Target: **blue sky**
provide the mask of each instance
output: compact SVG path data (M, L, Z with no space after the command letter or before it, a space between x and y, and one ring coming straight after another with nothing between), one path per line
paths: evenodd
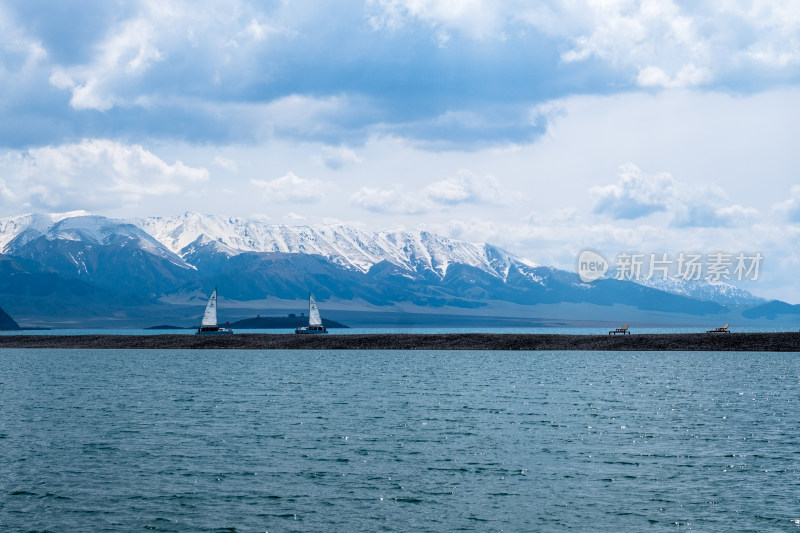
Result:
M114 217L165 215L191 211L256 218L275 223L305 224L344 221L375 230L420 227L465 240L491 242L540 263L573 269L578 251L588 246L612 256L619 252L760 251L765 257L761 279L750 287L757 294L800 302L795 273L800 267L800 150L796 149L800 117L800 7L794 1L605 1L371 0L329 3L310 1L114 1L56 2L7 0L0 5L0 203L2 215L83 210Z

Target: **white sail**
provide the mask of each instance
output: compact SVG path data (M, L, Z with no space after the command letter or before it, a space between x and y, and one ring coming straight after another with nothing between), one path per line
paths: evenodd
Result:
M201 327L212 327L217 326L217 289L215 288L210 297L202 319Z
M309 294L309 327L322 326L322 320L315 300L312 294Z

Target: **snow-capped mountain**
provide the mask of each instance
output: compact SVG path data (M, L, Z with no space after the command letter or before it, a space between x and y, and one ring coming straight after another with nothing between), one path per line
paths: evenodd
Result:
M648 280L644 279L636 281L642 285L673 294L685 296L704 301L712 301L736 307L744 307L758 305L765 302L764 299L756 297L747 291L727 282L721 281L712 282L704 280L685 280L673 276L669 277L654 277Z
M488 306L558 304L597 306L599 319L608 320L606 308L616 305L645 312L676 313L698 316L720 314L754 299L745 291L726 285L688 287L678 284L649 287L629 281L602 280L583 284L575 273L536 264L491 245L467 243L420 230L372 232L346 224L303 226L272 225L257 221L191 213L173 217L151 218L131 221L105 218L80 212L55 215L30 215L0 219L0 299L13 301L32 316L45 310L72 307L74 312L108 316L109 310L139 309L139 313L202 301L218 284L225 297L242 303L273 298L283 301L302 299L312 290L320 302L333 300L356 307L362 303L384 308L410 305L431 308L479 309Z
M505 280L511 264L535 267L534 263L487 244L474 244L450 239L424 231L392 231L373 233L345 224L302 226L272 225L240 218L188 213L170 217L154 217L133 221L178 256L186 258L201 246L213 245L214 251L230 256L245 252L267 252L315 254L323 257L335 264L365 272L377 264L386 261L414 272L429 270L444 278L450 264L467 264Z
M73 211L73 212L49 214L31 214L8 217L0 219L0 251L5 253L8 246L11 241L19 238L20 241L29 241L44 234L55 224L66 218L85 216L90 214L84 211ZM23 233L25 237L20 238Z
M188 213L180 216L142 219L131 222L78 212L49 215L25 215L0 220L2 253L39 262L42 267L66 277L86 281L111 290L144 288L156 295L177 290L183 281L183 291L200 290L204 279L235 276L230 269L255 269L247 274L252 283L239 291L245 300L258 294L278 292L290 298L286 287L317 283L309 272L293 272L299 268L311 268L311 264L299 257L316 257L339 269L370 276L372 283L392 284L395 292L403 292L398 284L415 282L442 283L447 279L451 293L459 282L476 284L479 276L488 276L503 285L512 273L516 282L544 285L535 264L488 244L475 244L450 239L424 231L392 231L375 233L344 224L305 226L271 225L252 220ZM278 287L274 260L270 279L266 279L265 269L256 269L259 258L237 259L250 254L285 255L296 260L280 260L284 283ZM372 296L375 301L389 294L373 287L382 297ZM334 270L325 275L329 281L338 276ZM344 284L339 288L349 294Z
M64 215L33 215L0 220L0 226L6 230L0 237L4 245L2 249L3 254L37 263L42 271L56 273L64 278L84 281L106 289L137 292L148 294L157 294L173 286L185 277L192 269L186 262L138 227L125 221L78 213L69 213Z
M125 221L87 214L83 211L70 213L47 215L28 215L0 220L0 243L3 253L14 255L34 241L41 238L47 241L66 241L79 242L85 245L107 245L114 241L124 245L123 241L133 242L134 246L150 254L169 260L177 265L184 266L182 261L155 239L138 227Z

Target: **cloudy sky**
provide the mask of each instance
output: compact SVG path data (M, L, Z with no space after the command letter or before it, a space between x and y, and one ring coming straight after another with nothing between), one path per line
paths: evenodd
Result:
M574 270L577 253L587 246L613 257L620 251L763 253L761 278L749 288L757 294L800 303L800 148L800 5L794 0L505 0L364 0L351 2L200 0L82 1L6 0L0 3L0 215L82 210L113 217L168 215L188 211L256 218L274 223L303 224L344 221L369 229L424 228L460 239L491 242L537 262Z

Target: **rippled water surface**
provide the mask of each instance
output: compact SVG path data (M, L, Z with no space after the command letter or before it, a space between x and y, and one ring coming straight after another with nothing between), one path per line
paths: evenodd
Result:
M0 527L4 531L559 531L571 529L594 531L690 530L705 531L800 531L800 353L320 351L253 351L1 350L0 359Z

